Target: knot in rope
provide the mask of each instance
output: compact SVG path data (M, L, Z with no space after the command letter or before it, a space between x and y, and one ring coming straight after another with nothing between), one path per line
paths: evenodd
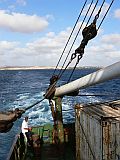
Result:
M72 53L70 61L72 62L72 60L76 58L76 53Z

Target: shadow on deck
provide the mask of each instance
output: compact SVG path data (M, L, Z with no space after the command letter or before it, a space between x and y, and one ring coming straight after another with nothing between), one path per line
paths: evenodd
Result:
M64 143L59 143L59 142L56 144L53 139L53 126L50 124L46 124L45 126L41 127L42 126L34 127L33 128L33 146L32 148L28 147L26 155L24 159L27 160L69 160L75 160L75 128L74 123L72 124L65 124L64 127Z

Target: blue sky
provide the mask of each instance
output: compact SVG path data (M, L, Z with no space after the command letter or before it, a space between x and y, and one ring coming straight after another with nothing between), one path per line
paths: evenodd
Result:
M56 65L61 54L67 41L73 27L75 23L81 9L84 3L84 0L11 0L0 0L0 66L56 66ZM94 39L89 42L85 49L85 53L78 66L106 66L114 63L120 60L120 0L115 0L97 35ZM88 0L83 13L77 25L74 33L61 61L60 66L61 66L67 54L77 32L81 24L91 0ZM97 27L111 2L111 0L106 0L104 5L99 19L97 23ZM70 56L75 50L79 46L82 39L82 34L80 33L74 45ZM101 4L103 0L99 0L98 4L89 24L91 23ZM75 59L71 65L73 67L75 63ZM84 28L87 18L83 26ZM94 0L93 7L96 1ZM68 56L68 61L70 58Z

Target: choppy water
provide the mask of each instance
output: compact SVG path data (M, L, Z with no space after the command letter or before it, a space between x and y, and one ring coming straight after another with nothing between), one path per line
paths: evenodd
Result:
M29 106L30 105L43 98L43 95L49 84L49 79L53 72L53 70L27 70L9 71L3 70L5 71L0 71L0 111L4 111L9 109L20 108L24 108ZM86 89L82 89L79 94L89 95L94 94L92 95L101 94L106 94L106 96L86 96L68 97L64 97L63 99L63 114L64 122L66 123L75 121L74 120L74 108L73 108L76 103L85 103L107 101L116 99L120 98L120 79L116 79L111 81L100 84L93 87L90 87ZM29 118L30 125L42 125L49 122L52 123L52 118L50 108L47 100L44 100L44 101L26 112L22 117L22 118L16 121L13 127L10 132L6 133L0 133L0 160L6 159L7 155L8 152L16 134L20 131L20 127L24 116L28 114ZM73 79L77 79L77 78L92 72L96 70L94 69L83 69L81 70L76 70L74 74ZM71 71L67 70L65 74L63 76L58 85L65 84L65 83L68 79L68 75L70 75Z

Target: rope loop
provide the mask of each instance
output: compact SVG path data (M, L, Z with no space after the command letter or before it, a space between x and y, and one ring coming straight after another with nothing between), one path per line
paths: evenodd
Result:
M77 63L77 65L82 57L82 54L79 54L78 56Z
M71 60L72 63L72 60L76 58L77 54L76 56L76 53L72 53L71 57L70 61Z

